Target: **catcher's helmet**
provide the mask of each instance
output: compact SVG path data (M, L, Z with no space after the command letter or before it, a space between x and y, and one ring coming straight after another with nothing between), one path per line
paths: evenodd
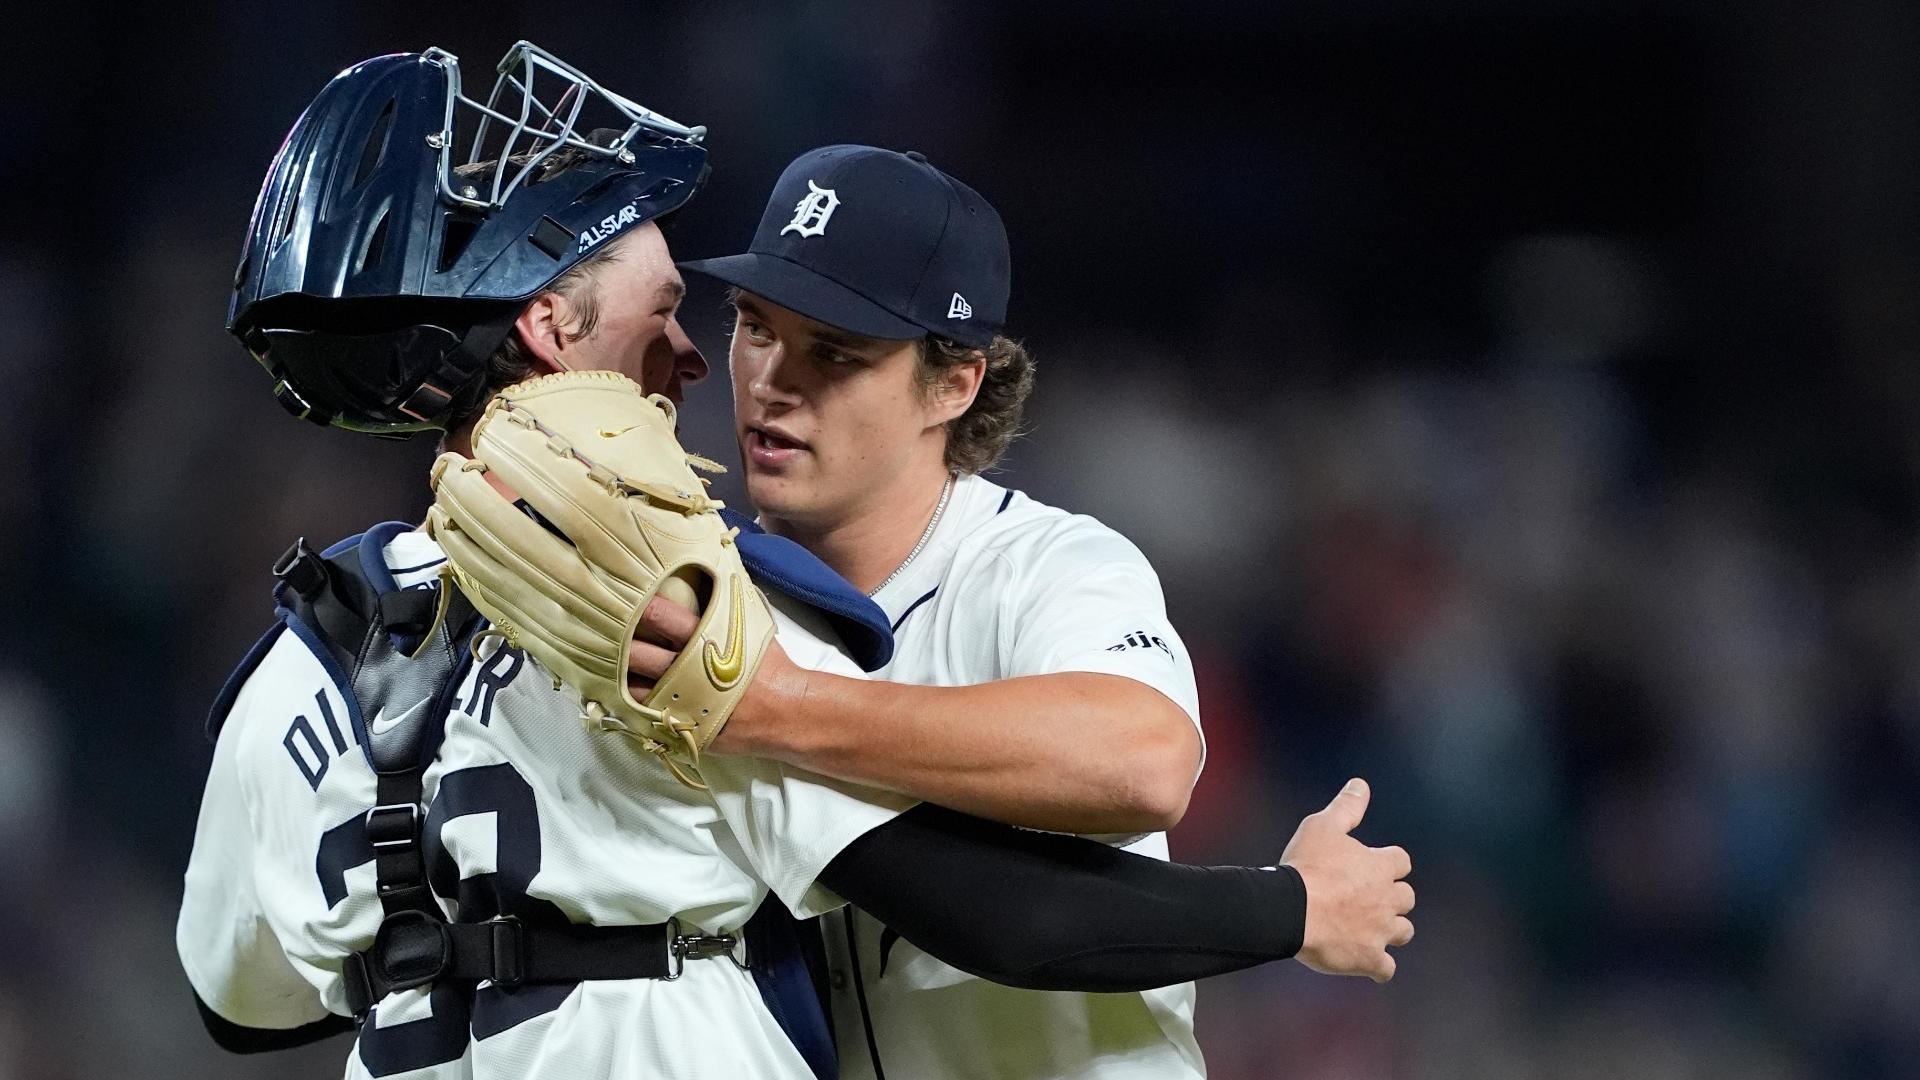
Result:
M440 49L372 58L335 76L304 111L274 159L259 195L235 280L227 326L276 380L275 395L288 410L315 422L377 433L402 433L441 426L485 392L485 363L526 301L616 234L683 206L706 176L705 128L681 126L608 91L550 54L522 40L502 59L493 92L484 105L461 94L458 58ZM625 127L579 134L584 110L608 108ZM559 87L543 101L535 76Z

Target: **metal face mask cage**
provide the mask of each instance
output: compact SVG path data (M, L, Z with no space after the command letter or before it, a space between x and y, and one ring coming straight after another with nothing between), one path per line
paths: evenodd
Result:
M706 127L681 125L607 89L576 68L525 39L511 47L496 66L497 76L485 104L464 95L458 57L436 46L422 54L442 67L448 80L443 130L427 140L440 154L439 174L442 197L455 205L484 212L500 208L512 194L564 146L631 165L636 158L627 145L644 130L698 145L705 137ZM472 186L456 182L455 167L457 105L479 113L479 123L462 165L493 159L506 164L524 154L517 169L495 168L485 198ZM578 134L582 113L594 97L604 101L630 122L626 130L607 144L591 143ZM535 80L544 72L559 83L559 91L550 104L542 100ZM490 128L497 124L502 128L496 143L489 143Z

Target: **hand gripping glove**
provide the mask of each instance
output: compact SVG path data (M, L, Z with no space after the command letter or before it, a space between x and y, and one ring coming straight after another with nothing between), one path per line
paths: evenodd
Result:
M428 530L446 552L454 581L497 631L580 696L583 721L592 729L623 733L660 758L676 778L696 788L701 754L722 729L747 687L774 632L771 611L744 569L732 536L690 465L721 472L719 465L685 453L675 437L675 407L615 372L589 371L548 375L506 388L492 401L472 431L473 458L443 453L433 465ZM627 684L627 652L646 604L656 593L690 608L701 616L695 634L643 701L634 700ZM512 502L517 495L542 521Z

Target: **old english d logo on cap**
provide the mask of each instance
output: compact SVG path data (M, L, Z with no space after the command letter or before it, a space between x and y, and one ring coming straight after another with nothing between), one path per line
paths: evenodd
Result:
M1004 327L1011 275L1006 231L997 212L977 191L931 165L923 155L856 145L834 145L810 151L790 164L774 187L747 253L680 264L686 271L705 274L827 326L871 338L902 341L932 335L977 349L988 346Z
M840 202L834 190L820 187L809 178L808 183L810 191L796 206L794 218L781 230L782 235L790 231L804 237L822 235L830 218Z

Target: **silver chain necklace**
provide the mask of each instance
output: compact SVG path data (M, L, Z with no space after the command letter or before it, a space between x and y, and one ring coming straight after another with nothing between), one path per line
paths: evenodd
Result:
M903 572L914 560L926 544L939 524L954 486L955 474L950 471L943 486L942 493L932 517L927 526L903 562L877 586L868 593L870 597L875 596Z

